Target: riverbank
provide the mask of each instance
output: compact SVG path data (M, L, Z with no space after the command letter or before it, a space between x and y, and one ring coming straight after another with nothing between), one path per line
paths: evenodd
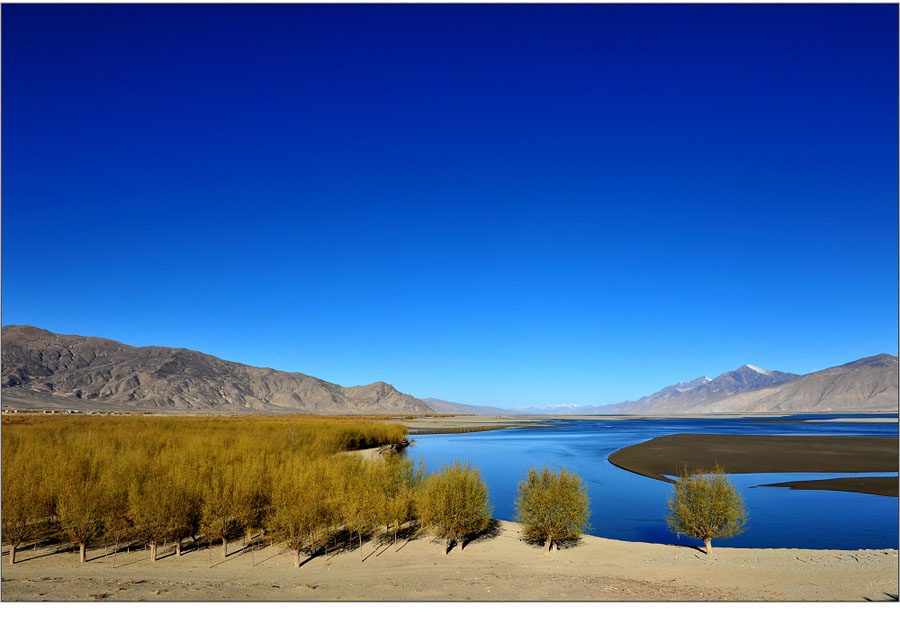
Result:
M585 535L578 544L549 556L521 539L519 524L500 521L492 534L442 556L440 545L426 537L383 544L364 543L363 548L315 558L294 569L292 554L276 546L237 550L222 562L218 548L189 550L180 558L162 549L163 558L154 563L144 550L104 557L104 550L89 550L89 563L79 564L77 551L55 553L55 547L22 550L19 563L11 566L3 559L2 601L525 601L851 601L896 599L898 592L898 550L860 550L742 549L722 547L727 541L715 542L711 557L690 547L618 541Z

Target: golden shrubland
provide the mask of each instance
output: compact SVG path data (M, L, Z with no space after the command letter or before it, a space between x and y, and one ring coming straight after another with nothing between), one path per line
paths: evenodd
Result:
M366 538L394 539L423 528L444 541L444 549L484 532L491 524L488 489L477 468L457 462L428 475L422 462L417 466L398 454L373 461L345 451L406 443L406 426L363 419L296 416L199 417L179 416L42 416L4 417L2 428L2 540L9 545L11 564L20 546L44 541L78 545L82 562L88 561L88 548L147 545L153 562L161 545L174 544L176 557L181 555L182 547L220 549L222 559L228 556L229 541L242 538L243 544L276 543L293 550L298 567L303 553L311 557L333 549L358 548L364 561ZM552 499L559 504L571 504L578 476L567 475L567 495ZM567 521L563 527L553 526L553 540L564 539L578 522ZM576 499L574 515L579 518L587 512Z
M5 418L2 435L2 536L13 562L17 546L49 538L79 544L83 561L88 544L138 542L149 545L154 561L158 544L174 542L179 554L183 540L222 542L222 555L226 556L228 540L243 534L246 538L270 530L272 539L281 538L292 548L311 548L318 535L338 526L351 528L360 541L378 525L390 525L384 491L402 495L395 482L373 485L375 479L397 479L383 468L375 469L356 458L335 454L345 451L405 442L405 426L360 420L299 417L62 417ZM358 504L355 509L335 492L351 493ZM297 509L316 518L287 517ZM305 534L301 542L290 536L298 530ZM401 465L399 458L389 465Z

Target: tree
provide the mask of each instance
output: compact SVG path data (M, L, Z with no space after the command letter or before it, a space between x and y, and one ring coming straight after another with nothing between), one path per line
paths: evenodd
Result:
M259 458L250 457L238 464L235 482L235 510L238 521L245 529L245 542L251 541L255 530L263 529L265 525L265 519L270 503L270 486L264 460Z
M271 507L265 521L266 533L276 541L282 542L294 552L294 565L299 568L301 551L311 555L318 551L325 542L332 520L332 513L328 496L328 483L324 478L325 466L324 462L302 463L296 461L276 469L272 479Z
M671 532L703 540L707 554L711 553L711 542L713 538L722 539L732 537L743 532L747 516L743 499L728 479L722 467L717 465L710 471L699 470L689 471L686 466L680 472L678 481L674 485L673 495L668 501L669 514L666 518Z
M420 487L416 499L416 507L423 526L430 528L437 536L443 538L445 555L449 552L452 540L462 544L464 539L487 529L491 522L487 487L482 479L478 470L467 463L462 465L457 459L452 465L443 467L440 471L425 478Z
M539 470L530 468L526 479L518 484L518 497L516 501L517 521L522 524L524 533L529 538L543 540L547 553L556 548L559 541L579 537L587 527L589 516L589 500L585 486L577 474L563 469L557 472L551 471L547 466Z
M339 484L336 490L341 496L338 508L341 522L348 533L357 535L360 551L360 557L364 560L362 547L364 536L371 533L379 523L381 508L381 500L377 480L378 469L369 462L355 457L345 458L338 465L335 481Z
M86 563L86 551L88 543L104 535L103 519L106 514L107 501L103 495L96 472L88 463L74 458L69 466L62 467L60 477L55 480L59 489L57 493L57 514L60 525L65 535L79 545L79 558L81 563Z
M104 536L114 542L114 561L121 541L128 537L133 529L129 515L129 493L130 479L128 470L129 458L120 456L103 467L100 476L99 495L103 497L105 503L103 518Z
M227 464L221 467L217 466L208 470L203 484L200 523L201 529L210 541L215 540L222 540L222 559L227 559L227 539L240 527L236 515L237 507L235 487L235 464Z
M414 469L413 464L410 460L394 455L374 464L378 467L378 478L376 479L380 501L380 522L385 525L387 529L393 533L393 541L396 542L398 533L404 524L414 519L415 507L415 492L424 475L424 464L420 461L418 468Z
M171 507L168 503L170 490L165 480L163 471L159 469L149 470L131 483L128 494L128 516L137 535L150 546L151 560L156 562L158 544L166 539L170 531L171 515L170 511Z
M199 525L200 513L200 504L198 499L185 484L176 481L170 486L166 498L169 516L169 522L167 536L175 541L176 551L176 556L180 558L183 540L196 534Z
M0 485L2 489L2 540L9 545L9 563L14 565L17 548L24 543L40 539L47 533L48 518L52 512L52 498L48 490L41 465L33 460L23 457L24 453L18 456L4 450Z

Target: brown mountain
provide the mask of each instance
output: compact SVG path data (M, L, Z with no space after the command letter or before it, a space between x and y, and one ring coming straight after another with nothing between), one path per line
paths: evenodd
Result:
M150 346L140 348L101 338L57 334L27 325L2 327L2 401L4 406L91 409L159 410L193 412L228 412L390 413L432 413L425 403L382 382L362 386L344 387L306 375L244 365L186 349Z
M744 392L704 406L704 411L737 412L789 412L870 411L898 411L898 357L890 354L880 354L808 374L776 386Z
M795 374L778 371L770 371L751 365L745 365L733 371L725 372L713 379L702 377L689 382L684 382L667 387L653 394L637 400L603 407L604 413L689 413L695 411L705 411L707 406L715 404L731 396L766 387L774 387L799 377Z
M890 354L879 354L802 376L746 365L713 378L703 377L673 385L637 400L614 404L572 405L522 409L523 413L560 414L640 414L654 415L677 414L838 412L898 412L898 357Z

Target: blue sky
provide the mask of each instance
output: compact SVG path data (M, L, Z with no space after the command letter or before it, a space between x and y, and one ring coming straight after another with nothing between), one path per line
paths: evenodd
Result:
M32 324L58 332L107 337L131 344L187 347L235 361L306 373L348 386L382 379L415 396L501 406L611 402L640 397L670 383L734 369L744 363L802 374L880 352L898 352L897 6L888 5L624 6L76 6L4 5L2 9L2 323Z

